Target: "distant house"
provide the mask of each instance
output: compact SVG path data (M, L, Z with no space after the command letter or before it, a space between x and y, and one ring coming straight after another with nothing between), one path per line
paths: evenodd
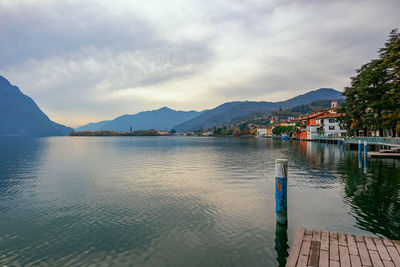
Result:
M205 132L204 133L203 131L202 136L212 136L213 134L213 132L209 131Z
M341 127L338 118L342 115L333 113L329 113L324 115L320 117L320 132L321 136L326 137L342 137L346 135L346 130L342 129Z
M308 140L312 140L318 137L318 129L320 126L319 122L319 118L321 115L321 113L319 112L315 112L317 113L312 114L307 117L307 124L306 129L307 135L306 139Z
M257 128L257 137L259 137L266 136L267 134L267 129L265 128Z

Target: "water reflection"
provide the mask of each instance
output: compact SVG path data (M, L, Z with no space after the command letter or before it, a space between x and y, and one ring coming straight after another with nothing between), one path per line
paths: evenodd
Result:
M39 168L40 163L46 153L45 139L35 138L3 137L0 140L0 209L9 206L4 204L12 199L16 199L19 195L25 193L29 189L31 190L36 185Z
M282 267L286 265L287 258L289 254L288 236L287 232L288 228L287 224L281 224L277 222L275 228L275 249L277 254L277 258L276 259L278 263L279 267Z
M298 227L303 226L334 231L376 234L399 239L399 193L400 177L398 161L371 161L364 158L364 168L358 168L357 153L337 149L336 145L300 141L286 142L279 140L247 138L175 138L171 137L137 138L84 138L52 138L12 141L0 139L0 203L1 209L0 228L0 249L5 256L0 257L0 265L18 265L40 264L77 266L91 264L124 265L128 262L139 266L186 265L211 266L284 266L288 253ZM288 201L289 225L276 224L274 190L274 163L277 158L289 158Z
M353 213L359 227L372 233L392 239L399 240L400 236L400 170L395 160L371 160L369 163L367 158L364 159L364 170L355 167L354 154L347 157L338 168L345 186L346 199L350 204L354 212ZM360 165L360 156L358 156L358 161Z

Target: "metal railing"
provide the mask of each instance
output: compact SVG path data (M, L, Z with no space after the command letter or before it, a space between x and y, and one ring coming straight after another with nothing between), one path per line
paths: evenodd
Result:
M395 144L400 144L400 138L398 137L353 137L345 139L352 142L353 140L358 142L358 140L370 142L382 143Z

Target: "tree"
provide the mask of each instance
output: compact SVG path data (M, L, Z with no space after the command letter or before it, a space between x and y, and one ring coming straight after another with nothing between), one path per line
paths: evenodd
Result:
M369 130L379 131L382 137L384 129L391 129L393 134L395 134L400 120L400 92L399 88L400 84L400 35L396 29L391 32L389 39L385 44L385 47L379 50L379 58L372 60L357 70L356 76L351 78L351 82L350 86L345 88L344 95L346 96L346 100L342 105L341 113L345 115L341 119L348 131L348 135L358 135L360 131L366 136Z

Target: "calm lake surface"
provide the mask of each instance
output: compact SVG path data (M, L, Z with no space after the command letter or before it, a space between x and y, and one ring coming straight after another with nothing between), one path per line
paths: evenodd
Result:
M59 265L77 266L90 264L97 265L150 266L278 266L284 262L299 226L312 228L400 239L400 160L359 159L355 152L343 151L336 145L307 142L249 138L145 137L71 137L29 138L1 137L0 142L0 265ZM274 161L278 158L289 158L288 199L288 227L276 226L274 191Z

